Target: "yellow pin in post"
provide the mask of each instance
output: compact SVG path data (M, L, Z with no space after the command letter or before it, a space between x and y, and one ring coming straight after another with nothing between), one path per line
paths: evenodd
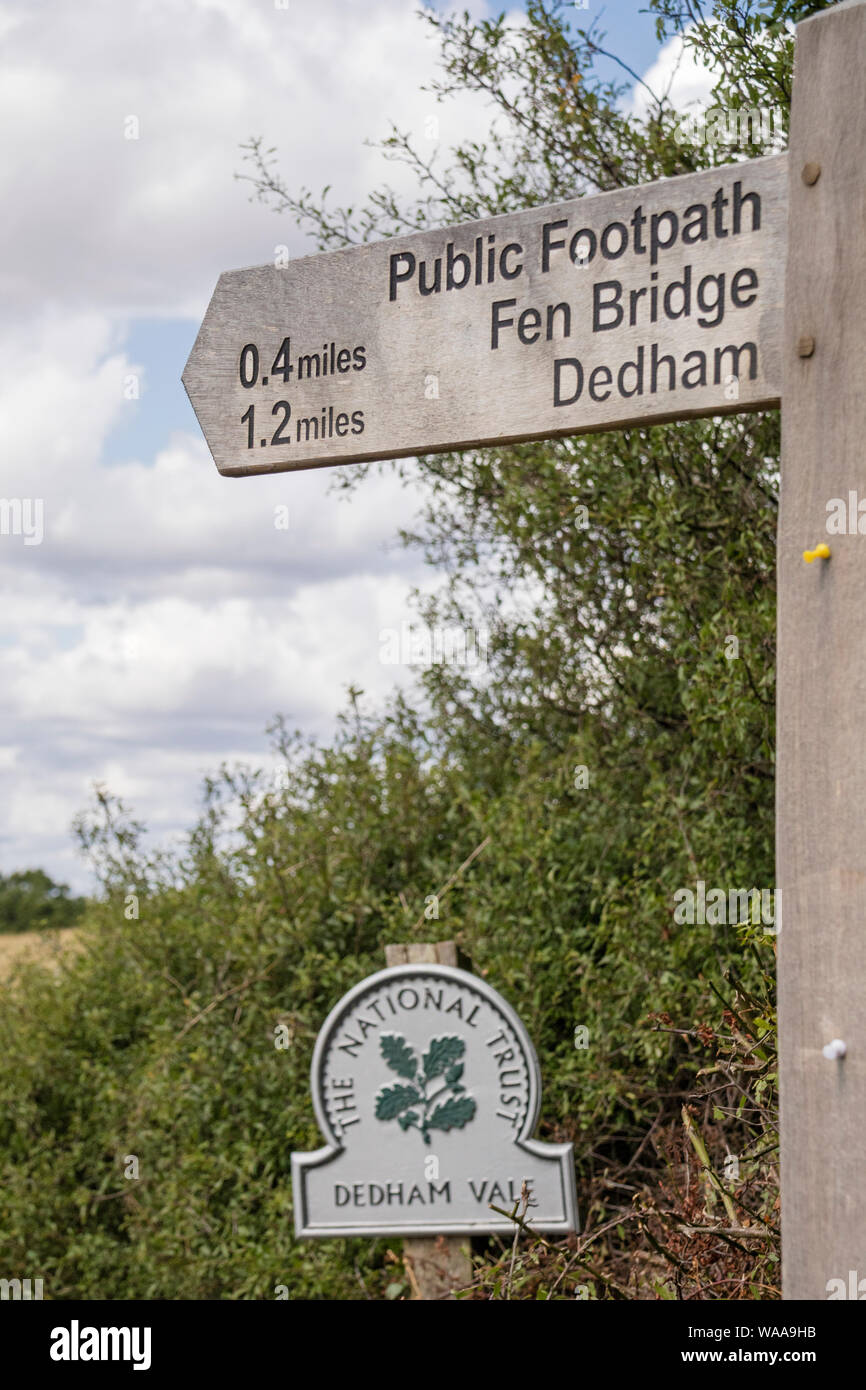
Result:
M821 543L816 546L814 550L804 550L803 555L804 562L811 564L816 559L822 559L826 560L830 558L831 554L829 546L825 543Z

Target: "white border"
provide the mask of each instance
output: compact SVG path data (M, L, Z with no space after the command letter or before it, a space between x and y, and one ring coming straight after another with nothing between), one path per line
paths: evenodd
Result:
M314 1226L307 1220L306 1171L327 1164L345 1150L330 1124L322 1102L321 1069L334 1034L360 997L382 984L409 976L447 979L482 996L509 1023L526 1058L528 1081L528 1103L521 1133L513 1141L515 1146L541 1159L558 1159L564 1220L526 1219L529 1226L543 1232L566 1233L579 1230L572 1144L545 1144L531 1138L538 1121L541 1098L541 1073L535 1049L521 1020L506 1000L483 979L459 968L433 963L418 962L386 968L364 979L343 996L327 1016L316 1041L311 1066L311 1088L314 1110L319 1128L329 1141L324 1147L309 1153L292 1153L291 1158L295 1234L297 1238L370 1236L418 1236L444 1234L514 1233L514 1222L494 1215L450 1224L441 1220L417 1221L380 1225L341 1223Z

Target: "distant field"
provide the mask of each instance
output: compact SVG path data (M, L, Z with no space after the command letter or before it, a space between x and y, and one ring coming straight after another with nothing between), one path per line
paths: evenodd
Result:
M15 964L24 959L41 960L46 963L56 962L63 953L80 948L80 928L71 927L48 932L0 933L0 982L10 975Z

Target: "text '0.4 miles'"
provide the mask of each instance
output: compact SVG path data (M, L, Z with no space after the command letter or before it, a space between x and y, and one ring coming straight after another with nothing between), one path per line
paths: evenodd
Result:
M260 374L261 355L257 344L246 343L239 353L238 370L240 384L246 389L268 385L271 378L278 378L287 385L294 375L297 383L362 371L366 365L365 346L341 347L336 342L324 343L321 350L293 355L290 336L285 336L273 359L269 374ZM300 443L364 433L364 417L362 409L349 414L328 403L311 414L294 419L294 441ZM276 427L261 436L257 431L255 406L251 405L241 417L241 424L247 425L247 448L275 446L287 446L293 442L292 407L287 400L279 400L271 408L271 416L276 419Z

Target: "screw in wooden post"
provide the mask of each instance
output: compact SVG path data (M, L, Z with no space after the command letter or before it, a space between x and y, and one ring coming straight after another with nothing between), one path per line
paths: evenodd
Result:
M802 169L802 179L805 185L812 186L817 182L821 173L821 167L818 163L812 162L807 162Z
M803 335L799 338L797 347L798 355L802 358L809 358L814 354L815 348L815 342L814 338L808 335Z

